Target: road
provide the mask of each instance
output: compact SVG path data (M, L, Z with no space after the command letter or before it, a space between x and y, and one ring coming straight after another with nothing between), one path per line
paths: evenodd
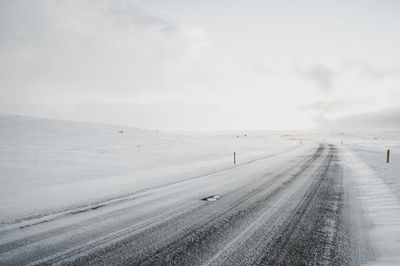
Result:
M149 189L124 197L114 199L64 213L49 215L9 225L0 231L0 264L28 264L113 265L117 264L134 265L358 265L362 263L361 233L357 215L350 203L351 199L345 185L340 154L335 146L327 144L317 144L311 147L266 157L206 175L189 178L170 184ZM213 196L219 196L212 201L204 200Z

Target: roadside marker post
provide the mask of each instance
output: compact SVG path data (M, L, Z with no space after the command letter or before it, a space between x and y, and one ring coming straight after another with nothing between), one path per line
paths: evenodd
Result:
M390 151L388 148L387 153L387 161L386 159L387 164L389 164L390 158Z
M236 152L234 152L234 164L236 164Z

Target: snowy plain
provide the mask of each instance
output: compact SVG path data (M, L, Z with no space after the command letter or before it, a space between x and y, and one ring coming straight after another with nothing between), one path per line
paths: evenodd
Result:
M156 211L173 203L179 207L185 200L206 197L217 191L223 197L235 186L247 185L244 176L248 175L257 182L256 176L267 168L272 172L279 172L283 165L312 152L316 146L334 144L338 153L338 162L343 168L344 184L347 201L359 243L359 264L384 265L400 265L400 131L306 131L290 132L280 131L258 132L170 132L137 129L123 126L54 120L8 115L0 115L0 227L1 245L19 238L24 239L47 227L59 228L60 224L41 224L70 214L99 209L99 213L108 211L100 208L106 204L119 203L112 211L121 210L131 204L129 200L150 190L160 193L152 201L174 192L181 193L185 188L190 195L195 187L199 194L179 197L149 206ZM68 217L60 223L79 222L80 217ZM386 163L386 149L391 149L390 164ZM196 179L209 175L216 179L200 181ZM237 165L233 165L233 152L237 152ZM14 254L21 254L30 249L22 249ZM161 189L166 185L171 185L170 189ZM228 250L226 245L219 255ZM20 232L28 227L34 230ZM96 211L86 215L96 216ZM198 204L193 201L186 204ZM35 228L36 223L42 227ZM240 239L240 233L235 239Z
M180 133L152 131L119 126L67 121L60 121L26 117L4 116L0 116L0 173L1 191L0 222L6 222L31 216L35 216L87 205L92 203L123 196L152 187L223 170L233 166L233 153L237 152L238 162L247 162L261 157L296 149L299 145L298 141L282 138L279 132L266 135L260 132L245 136L247 132L217 133L213 134L201 133Z

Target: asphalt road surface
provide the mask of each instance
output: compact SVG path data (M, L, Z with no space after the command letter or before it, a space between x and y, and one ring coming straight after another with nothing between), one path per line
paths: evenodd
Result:
M201 176L194 176L178 182L145 190L125 197L117 198L60 214L49 215L9 225L0 231L0 264L19 264L123 265L358 265L364 263L363 252L369 248L362 238L363 232L359 217L345 184L340 154L334 145L318 144L313 146L266 157L227 169Z

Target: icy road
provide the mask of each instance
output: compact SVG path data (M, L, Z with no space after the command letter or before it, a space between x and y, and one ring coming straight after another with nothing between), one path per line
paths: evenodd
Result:
M368 243L364 241L362 219L357 219L358 211L347 204L351 199L344 183L344 172L336 146L327 144L317 144L311 147L301 147L288 152L259 158L237 166L167 184L122 197L63 213L34 218L4 227L0 233L0 264L46 264L61 263L81 265L85 264L178 265L268 265L361 264L369 252ZM218 195L211 202L205 199Z
M47 265L51 264L92 265L367 265L400 265L400 132L261 132L181 133L152 131L109 125L0 115L0 265ZM386 149L391 149L391 164L386 163ZM237 152L237 165L233 164L233 151Z

